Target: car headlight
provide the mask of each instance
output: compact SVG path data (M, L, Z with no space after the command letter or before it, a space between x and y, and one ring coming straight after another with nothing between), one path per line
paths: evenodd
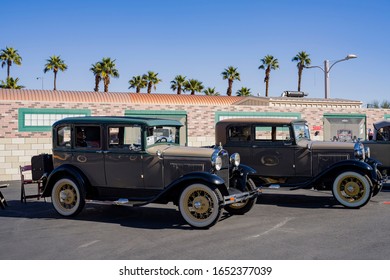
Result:
M361 142L356 142L354 145L354 154L355 158L359 159L360 160L364 160L365 158L365 154L366 156L364 146Z
M217 171L221 170L222 166L222 158L219 156L217 156L213 162L213 164L215 168Z
M240 164L240 157L239 153L233 153L230 157L230 161L231 165L234 165L232 166L238 167Z

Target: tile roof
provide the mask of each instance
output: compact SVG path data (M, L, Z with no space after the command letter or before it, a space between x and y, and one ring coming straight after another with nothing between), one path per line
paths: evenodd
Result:
M151 94L143 93L113 92L106 93L102 92L86 91L63 91L59 90L55 91L50 90L0 89L0 101L41 101L52 102L75 103L114 103L151 104L171 104L194 105L205 105L228 106L240 101L246 97L232 96L217 96L195 95L181 94L183 95L171 94Z

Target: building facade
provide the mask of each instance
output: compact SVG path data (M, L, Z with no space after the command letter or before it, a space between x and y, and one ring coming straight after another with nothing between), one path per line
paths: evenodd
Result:
M346 141L356 138L366 138L367 130L372 127L373 123L385 119L390 119L390 109L372 109L362 108L362 103L357 101L338 99L322 99L279 97L251 97L160 94L111 93L70 91L30 90L22 90L0 89L0 181L20 180L19 165L30 164L32 156L42 153L51 153L51 124L58 119L71 116L140 116L170 118L180 120L184 126L182 130L184 144L190 146L204 146L214 144L214 124L221 119L239 117L255 117L302 118L307 120L314 136L321 140L330 140L335 137L339 140Z

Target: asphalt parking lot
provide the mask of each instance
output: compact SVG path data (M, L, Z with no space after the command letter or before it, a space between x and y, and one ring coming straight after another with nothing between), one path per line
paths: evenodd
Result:
M9 205L5 210L0 209L0 260L66 260L70 259L93 260L120 260L124 259L145 260L161 259L166 260L222 260L226 259L251 260L305 260L309 259L334 260L355 260L359 259L386 260L390 259L390 188L387 186L362 209L347 209L337 204L330 193L307 190L265 190L258 202L250 212L243 216L224 216L215 226L207 230L194 230L186 224L174 205L151 205L138 208L88 203L85 209L76 218L66 219L59 216L54 210L50 201L31 199L25 204L20 202L20 189L19 182L13 180L8 188L1 189Z

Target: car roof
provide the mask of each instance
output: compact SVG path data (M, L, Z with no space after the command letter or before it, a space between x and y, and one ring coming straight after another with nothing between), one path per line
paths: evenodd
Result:
M390 121L386 120L382 120L384 121L380 121L373 124L375 129L378 130L385 127L390 126Z
M183 126L179 121L175 120L156 118L133 117L123 116L85 116L83 117L71 117L62 119L54 123L53 126L57 126L63 124L124 124L122 125L130 124L134 124L148 126Z
M217 123L224 124L238 124L236 123L245 124L288 124L296 122L306 122L306 120L301 119L281 118L261 118L252 117L248 118L231 118L222 120Z

